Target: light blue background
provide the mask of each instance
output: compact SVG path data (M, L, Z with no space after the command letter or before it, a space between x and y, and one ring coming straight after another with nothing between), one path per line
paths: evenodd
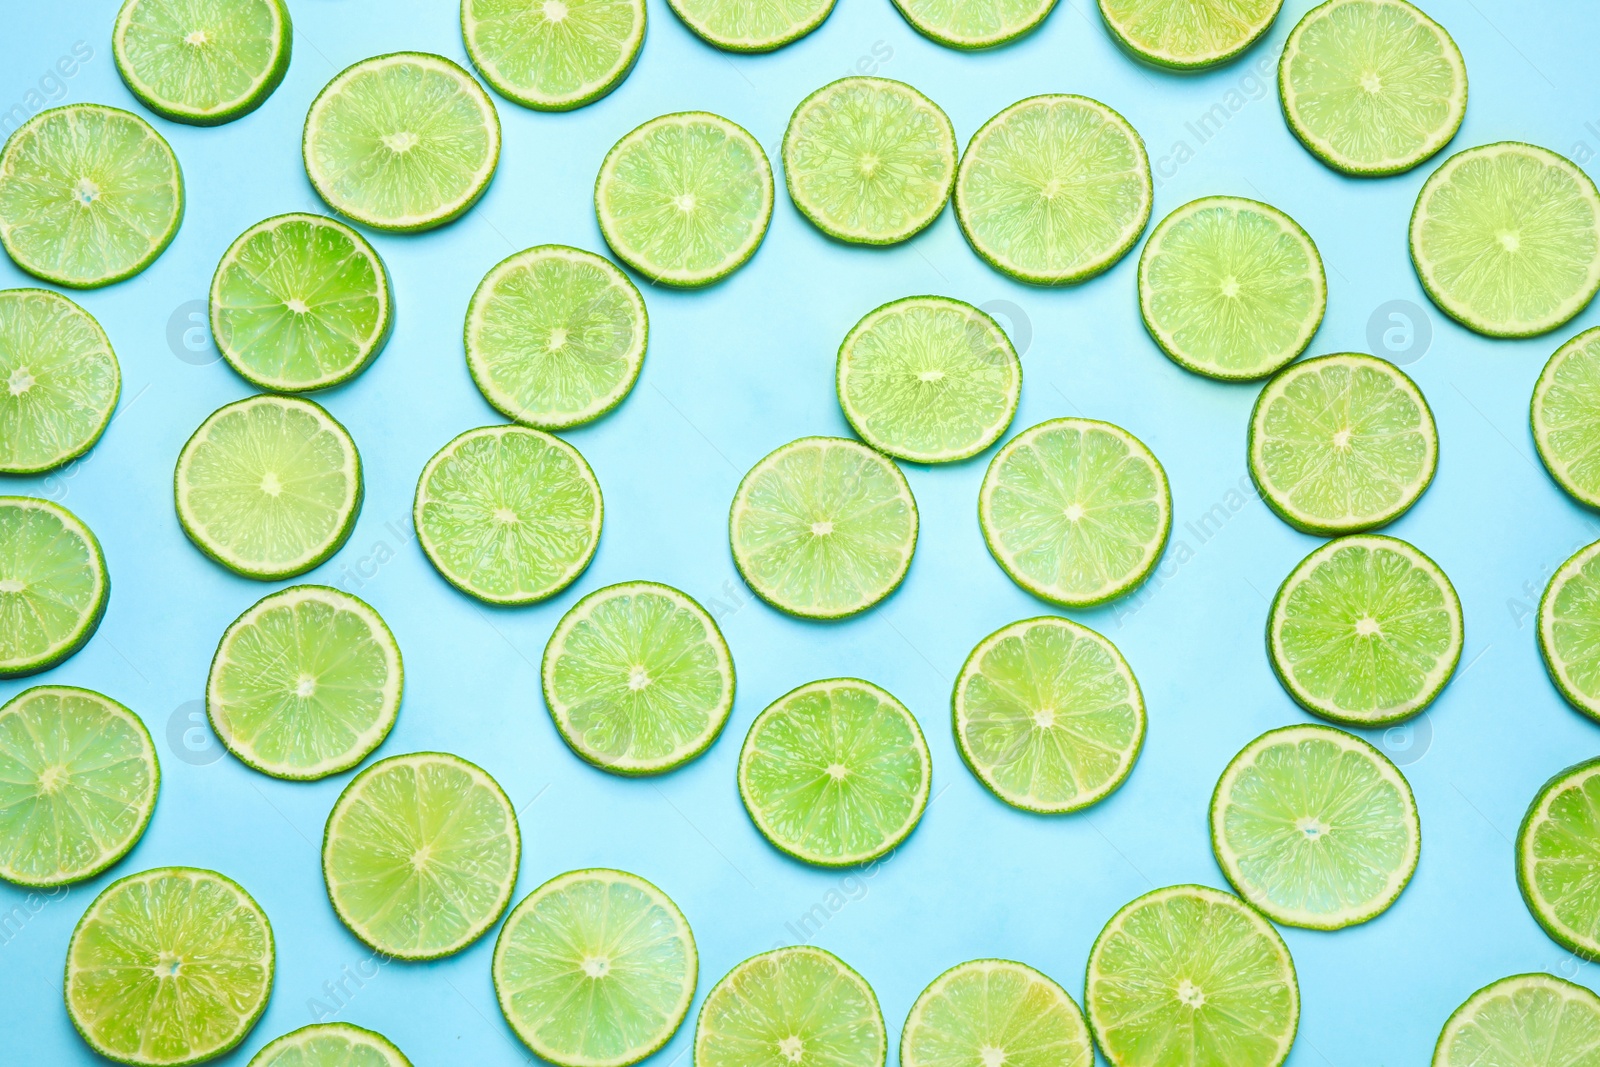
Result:
M1425 306L1432 348L1409 367L1437 414L1443 453L1433 488L1391 531L1428 551L1453 578L1466 609L1466 649L1457 677L1414 731L1375 737L1403 762L1420 804L1425 845L1414 883L1380 920L1335 935L1287 930L1304 1000L1293 1065L1422 1064L1447 1014L1474 989L1508 973L1541 969L1593 984L1598 973L1545 938L1517 896L1510 839L1540 782L1597 749L1600 730L1561 702L1541 671L1530 614L1550 571L1600 528L1545 477L1528 436L1525 407L1538 371L1559 342L1600 320L1595 308L1553 336L1518 343L1478 339L1427 305L1406 257L1405 220L1430 167L1379 182L1341 179L1313 160L1286 131L1266 71L1310 0L1291 0L1271 35L1236 64L1193 78L1139 68L1111 44L1091 0L1063 0L1039 31L1012 48L968 56L920 39L886 0L845 0L818 32L771 56L730 58L696 40L659 0L650 0L650 31L638 67L615 94L574 114L541 115L497 99L505 136L499 172L485 198L461 222L424 237L373 236L394 277L399 319L388 349L360 379L318 398L352 431L364 458L367 500L351 541L307 580L343 585L378 607L399 637L408 671L403 713L380 754L449 749L490 769L519 807L525 847L518 897L561 870L601 864L641 872L676 898L696 930L704 991L735 962L774 945L808 939L840 954L874 983L894 1034L916 994L942 969L979 955L1020 958L1054 976L1079 1000L1090 942L1116 908L1155 886L1194 881L1223 886L1205 832L1209 792L1230 756L1265 729L1306 719L1273 680L1262 642L1268 596L1314 544L1243 495L1245 424L1257 387L1205 381L1170 364L1140 328L1133 256L1082 288L1036 289L1010 283L971 254L949 212L915 241L883 251L826 241L780 193L765 246L727 282L700 293L646 288L652 346L634 394L610 417L566 435L592 462L606 495L606 526L593 567L566 593L537 608L488 610L445 585L411 539L409 511L417 472L458 431L499 420L470 382L459 339L467 298L490 265L530 244L559 241L604 252L591 207L592 180L606 147L639 122L669 110L714 109L751 129L774 159L791 109L808 91L857 69L911 82L946 108L961 140L1013 100L1043 92L1087 93L1121 110L1144 135L1159 173L1155 218L1198 195L1241 193L1285 208L1314 235L1328 266L1330 307L1311 352L1368 349L1368 317L1391 299ZM60 1003L60 969L71 928L98 889L119 875L166 863L215 867L242 882L266 908L278 936L278 978L267 1015L229 1063L241 1064L268 1039L327 1015L384 1031L420 1066L514 1064L528 1058L499 1015L488 976L493 935L440 964L377 963L331 914L317 862L323 820L348 775L311 785L274 781L218 754L196 705L218 635L239 612L274 587L236 578L204 558L182 535L171 506L172 465L184 439L211 410L251 390L184 332L223 250L248 225L284 210L324 211L301 169L300 124L314 93L343 66L376 53L419 48L467 62L450 0L291 0L297 35L288 79L256 114L209 131L150 119L175 147L186 174L189 212L173 245L138 279L74 297L102 321L121 359L125 384L118 417L88 458L50 477L5 480L0 491L48 496L72 508L101 536L114 584L100 632L73 660L37 678L0 683L0 700L42 681L91 686L137 709L156 736L165 778L152 826L132 855L101 879L48 898L0 885L0 1061L19 1064L91 1063ZM1024 353L1025 386L1014 430L1066 413L1108 419L1140 435L1167 466L1175 503L1173 541L1158 577L1132 601L1073 616L1111 636L1137 671L1149 703L1149 741L1129 782L1104 804L1075 817L1035 818L994 801L960 763L948 726L950 683L971 646L1000 625L1047 610L1005 578L983 547L974 506L987 455L953 467L907 470L922 516L921 542L904 588L866 616L830 626L788 620L755 600L738 579L726 545L725 512L740 474L773 447L805 434L847 434L831 378L838 340L871 307L916 292L993 302ZM700 761L661 779L623 782L582 765L562 744L540 702L536 664L555 621L584 592L636 577L678 585L718 612L739 668L739 698L725 736ZM774 697L809 679L849 674L880 682L918 713L933 749L935 798L910 842L866 878L805 868L765 845L738 804L736 750L754 715ZM1600 151L1600 95L1593 78L1600 7L1549 0L1432 0L1468 60L1472 102L1453 149L1515 137L1586 159ZM109 48L113 0L10 5L0 37L0 109L19 103L79 40L94 52L57 95L141 110L117 78ZM688 1064L692 1021L653 1062ZM1189 526L1219 503L1228 519L1204 541ZM1209 111L1220 129L1203 145L1187 125ZM3 260L0 287L38 284Z

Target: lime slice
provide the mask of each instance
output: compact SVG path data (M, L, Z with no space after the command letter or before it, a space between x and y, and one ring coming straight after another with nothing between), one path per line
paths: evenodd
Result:
M329 897L339 918L364 942L388 956L410 960L436 959L462 950L494 925L510 902L520 859L520 833L511 803L494 779L478 767L452 754L423 752L382 759L357 775L344 789L327 819L321 860Z
M236 119L258 108L279 85L289 66L293 34L289 13L280 0L125 0L114 25L112 44L116 65L123 80L144 105L168 120L203 126L217 125Z
M1282 7L1283 0L1225 0L1197 3L1192 0L1099 0L1100 11L1114 39L1136 57L1157 66L1181 70L1192 70L1218 65L1239 55L1267 33Z
M262 1048L249 1062L249 1067L411 1067L410 1061L394 1045L381 1035L351 1024L334 1022L310 1025L281 1036Z
M85 310L62 295L41 289L0 290L0 425L0 474L35 474L57 467L87 452L99 438L109 422L120 395L120 369L108 339L98 322Z
M1286 522L1304 532L1327 536L1373 529L1390 523L1410 508L1429 486L1437 468L1438 436L1431 410L1416 383L1390 362L1363 354L1344 353L1320 357L1287 367L1262 390L1253 409L1248 444L1250 471L1265 503Z
M363 495L360 459L349 433L320 406L305 399L259 395L221 407L204 421L184 446L176 466L175 485L177 512L186 534L206 555L243 576L264 580L287 578L315 568L339 549L353 528Z
M1428 295L1441 309L1474 331L1493 337L1528 337L1553 330L1583 311L1600 287L1600 193L1586 173L1564 157L1532 145L1505 141L1464 151L1449 158L1424 184L1410 221L1410 247L1413 264Z
M1152 891L1123 907L1105 926L1091 949L1085 981L1088 1019L1103 1054L1112 1067L1138 1067L1159 1062L1164 1067L1276 1067L1287 1058L1297 1031L1300 995L1290 950L1268 920L1234 896L1205 886L1181 885Z
M332 208L357 221L383 231L414 232L441 226L465 213L486 190L498 163L501 130L491 98L465 70L444 57L427 53L404 52L370 58L346 68L319 93L307 114L302 145L305 166L315 190Z
M979 520L988 548L1005 572L1026 590L1048 601L1072 607L1092 606L1122 595L1143 582L1159 561L1171 524L1171 500L1166 474L1154 455L1135 436L1112 424L1087 419L1061 418L1038 424L1011 439L991 460L979 493Z
M603 516L601 490L590 467L575 447L547 433L522 427L488 426L462 433L433 456L420 476L412 514L422 548L445 579L464 592L486 602L505 605L531 604L557 594L586 569L598 546Z
M475 382L491 405L511 419L545 430L564 429L597 419L619 405L636 383L647 347L648 321L644 300L628 277L610 262L591 253L562 245L543 245L525 250L502 261L483 278L468 307L465 330L466 360Z
M757 955L736 966L706 995L696 1025L693 1067L740 1067L815 1064L821 1067L884 1067L888 1040L877 998L866 981L839 958L824 950L808 946L792 946Z
M293 212L265 220L246 231L228 248L213 277L210 293L210 325L221 354L242 377L262 389L284 392L310 391L338 384L358 375L383 348L393 324L393 298L384 264L372 246L353 229L330 218Z
M572 750L595 766L622 775L658 774L676 768L703 753L719 736L731 711L735 689L734 666L726 643L714 620L697 602L677 589L651 582L636 581L609 586L583 598L559 622L546 647L542 667L543 695L555 724Z
M1022 373L1019 359L1008 337L988 314L964 302L942 297L908 297L879 307L860 320L842 342L837 362L836 387L840 405L852 426L869 445L898 458L921 463L953 462L971 457L991 446L1009 427L1019 401Z
M0 496L0 679L28 675L54 667L76 653L95 632L105 611L110 582L101 548L93 533L70 511L43 499Z
M1590 990L1547 974L1523 974L1504 978L1476 992L1452 1014L1442 1031L1432 1059L1432 1067L1584 1067L1594 1062L1596 1049L1600 1044L1600 997Z
M1289 35L1280 60L1279 85L1284 114L1291 130L1312 154L1334 169L1360 176L1384 176L1411 169L1441 150L1454 136L1464 117L1468 93L1466 68L1461 53L1445 29L1406 0L1332 0L1310 10Z
M967 50L990 48L1014 41L1035 29L1053 9L1056 0L894 0L896 7L915 30L937 43L953 48Z
M1566 769L1548 781L1533 800L1520 826L1516 846L1518 883L1529 911L1547 933L1563 947L1586 960L1600 960L1600 835L1600 759L1593 759Z
M1555 571L1541 599L1539 610L1539 644L1549 676L1565 698L1577 709L1592 718L1600 719L1600 627L1600 541L1577 552Z
M123 878L100 893L77 923L66 954L65 1001L73 1025L94 1052L120 1063L138 1065L182 1065L213 1059L242 1042L267 1006L275 970L274 938L266 914L241 886L215 871L165 866Z
M1108 639L1070 620L1049 616L1015 622L986 637L969 656L955 684L953 700L954 732L963 759L983 784L1009 805L1042 813L1069 813L1093 805L1115 791L1131 772L1142 746L1146 728L1145 708L1138 682L1120 652Z
M1561 347L1547 363L1535 387L1531 407L1531 422L1534 440L1543 463L1556 482L1575 499L1591 508L1600 508L1600 327L1585 331Z
M725 118L700 111L663 115L640 126L619 140L606 155L596 181L595 202L599 225L608 244L621 259L656 283L680 287L702 287L725 277L747 261L762 242L772 215L773 181L770 165L759 143L741 127Z
M693 32L717 48L740 53L758 53L772 51L801 38L816 29L831 13L835 0L669 0L672 9Z
M775 608L806 618L839 618L864 611L881 601L900 584L909 568L917 540L918 512L907 481L892 461L855 441L811 436L788 443L766 456L745 475L737 490L730 512L730 537L735 564L755 592Z
M663 1046L680 1027L696 991L698 958L692 933L681 911L660 889L636 875L617 870L580 870L558 875L528 895L508 916L495 947L491 974L501 1009L516 1035L542 1059L562 1067L625 1067L649 1056Z
M931 772L930 754L916 719L900 701L872 683L848 678L813 682L794 689L769 705L752 724L741 751L738 776L741 799L759 831L778 849L806 863L832 867L854 866L885 856L899 846L917 825L928 802Z
M847 77L813 92L797 107L786 130L782 149L786 186L797 208L825 234L845 242L878 245L902 242L930 225L942 212L954 182L958 150L951 121L933 101L903 82L873 77Z
M1341 724L1370 727L1394 724L1419 713L1436 698L1453 673L1462 649L1462 608L1448 577L1431 559L1410 544L1394 538L1370 534L1336 538L1311 553L1286 578L1273 601L1268 626L1268 646L1275 672L1290 695L1308 711Z
M1155 228L1140 258L1138 283L1141 313L1147 330L1169 357L1188 370L1224 381L1266 377L1304 352L1321 324L1327 301L1326 279L1320 254L1308 234L1287 215L1268 205L1237 197L1215 196L1192 201L1171 213Z
M626 78L639 54L645 35L647 18L644 0L462 0L461 20L465 49L481 75L502 95L529 108L544 111L566 111L592 103L611 92Z
M956 217L970 245L980 257L1010 277L1033 284L1054 285L1082 282L1110 268L1134 246L1150 216L1153 192L1149 165L1142 139L1121 115L1097 101L1073 95L1045 95L1021 100L989 120L972 138L960 162L954 193Z
M967 1067L990 1064L1011 1067L1094 1067L1093 1045L1081 1012L1068 993L1048 977L1021 963L993 958L965 962L943 973L921 993L907 1017L900 1041L900 1067Z
M70 288L96 288L131 277L150 266L176 235L184 210L184 186L178 162L167 142L144 120L128 112L96 104L81 103L47 110L33 117L10 136L0 154L0 243L18 267L40 278Z
M160 775L151 737L137 716L116 701L88 690L61 686L39 686L25 691L0 708L0 878L23 886L51 887L87 879L107 869L128 853L141 837L154 810Z

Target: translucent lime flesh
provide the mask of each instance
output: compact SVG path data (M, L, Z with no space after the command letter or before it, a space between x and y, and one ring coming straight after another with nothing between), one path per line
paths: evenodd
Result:
M816 29L830 14L836 0L669 0L674 11L696 34L717 47L735 52L768 52L792 42Z
M207 125L228 121L258 107L280 82L288 66L292 35L288 15L278 0L127 0L119 14L112 38L118 70L131 89L151 109L169 119Z
M1024 35L1036 28L1053 9L1056 0L895 0L895 4L912 27L925 36L949 47L963 49L979 49L1001 45Z
M41 289L0 290L0 474L36 473L55 467L88 451L109 423L120 393L120 367L103 330L90 314L63 296Z
M0 496L0 678L26 675L51 667L73 654L94 633L105 607L109 583L102 553L91 531L67 510L43 500Z
M1521 825L1517 840L1517 874L1523 897L1535 919L1555 941L1586 960L1600 959L1600 760L1592 760L1564 770L1544 786L1533 801Z
M1586 1067L1594 1062L1596 1048L1600 1046L1600 999L1590 990L1547 974L1526 974L1504 978L1476 992L1451 1017L1442 1031L1432 1059L1433 1067Z
M1572 339L1551 357L1535 387L1531 408L1532 431L1539 455L1554 479L1566 491L1585 505L1600 508L1600 329L1591 329Z
M887 1040L879 1004L870 986L836 956L817 948L798 946L771 951L744 961L723 977L706 997L699 1016L694 1048L694 1067L785 1067L796 1063L815 1064L821 1067L882 1067L885 1061Z
M1139 56L1155 64L1183 68L1198 68L1220 63L1240 53L1267 31L1281 8L1283 0L1209 0L1205 3L1195 3L1190 0L1100 0L1101 12L1116 38Z
M322 1023L304 1027L276 1039L264 1047L250 1060L249 1067L412 1067L399 1049L379 1034L347 1023Z
M1581 550L1563 564L1553 575L1541 600L1539 615L1539 641L1546 668L1559 690L1574 707L1592 717L1600 718L1600 541Z
M1093 1045L1081 1012L1066 991L1044 975L1020 963L1001 960L973 960L948 970L926 989L911 1008L901 1039L901 1067L969 1067L1002 1064L1008 1067L1094 1067Z
M643 0L466 0L462 8L463 37L474 64L496 91L521 104L540 110L562 111L589 104L610 92L627 76L643 42L647 18Z

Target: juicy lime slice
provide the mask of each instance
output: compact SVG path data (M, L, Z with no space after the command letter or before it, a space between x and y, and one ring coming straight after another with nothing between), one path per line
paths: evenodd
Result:
M1547 363L1535 387L1531 407L1532 433L1541 459L1554 480L1568 493L1588 507L1600 508L1600 327L1585 331L1561 347Z
M1442 1031L1432 1059L1432 1067L1585 1067L1594 1061L1596 1048L1600 1046L1600 998L1586 988L1543 973L1508 976L1476 992L1452 1014Z
M1237 197L1215 196L1195 200L1173 211L1155 228L1140 257L1138 276L1140 310L1147 330L1169 357L1190 371L1223 380L1242 380L1267 376L1303 353L1322 322L1327 300L1326 279L1320 254L1308 234L1287 215L1268 205Z
M811 93L796 109L785 132L782 149L786 186L797 208L825 234L846 242L879 245L904 241L932 223L942 212L954 182L958 151L951 121L933 101L903 82L873 77L847 77Z
M1311 553L1288 575L1273 601L1268 626L1268 644L1274 669L1289 695L1310 712L1339 723L1361 727L1391 725L1417 714L1435 699L1453 673L1462 649L1462 610L1457 594L1441 568L1412 545L1394 538L1370 534L1336 538Z
M963 759L980 781L1006 803L1031 811L1061 814L1086 808L1114 792L1129 775L1141 749L1146 729L1145 707L1137 680L1117 648L1106 638L1070 620L1049 616L1016 622L986 637L970 654L955 684L953 700L954 734Z
M866 981L839 958L824 950L808 946L792 946L757 955L737 965L715 985L703 1003L698 1017L694 1047L693 1067L750 1067L754 1064L817 1064L823 1067L884 1067L888 1040L877 998Z
M900 1041L900 1067L964 1067L995 1064L1010 1067L1094 1067L1093 1045L1081 1011L1066 991L1042 973L1020 963L993 958L964 962L943 973L921 993L907 1017Z
M1532 145L1504 142L1466 150L1447 159L1423 186L1410 221L1410 253L1418 275L1430 298L1444 311L1474 331L1493 337L1528 337L1553 330L1583 311L1600 287L1600 193L1586 173L1564 157Z
M760 597L782 611L809 618L837 618L864 611L882 600L899 585L908 570L917 540L918 512L907 481L892 461L855 441L812 436L787 443L758 462L741 480L730 511L730 537L734 560L743 577Z
M653 1054L671 1038L685 1018L696 988L698 957L690 926L674 902L650 882L622 870L576 870L556 876L531 893L512 910L497 939L491 974L501 1009L513 1030L542 1060L564 1067L627 1067Z
M672 9L693 32L709 43L724 50L745 53L769 52L795 41L816 29L831 13L836 0L669 0Z
M404 52L370 58L348 67L327 84L309 108L301 146L306 169L316 191L331 207L356 221L381 230L413 232L435 228L464 214L486 190L498 163L501 134L497 113L489 96L468 73L444 57L426 53Z
M1282 7L1283 0L1211 0L1202 4L1187 0L1100 0L1099 7L1106 25L1117 42L1140 59L1161 67L1190 70L1214 66L1239 55L1267 33Z
M1329 166L1353 175L1383 176L1411 169L1441 150L1454 136L1464 117L1468 94L1466 69L1461 53L1445 29L1406 0L1332 0L1310 10L1290 34L1284 46L1279 71L1280 96L1288 126L1308 150Z
M335 1022L309 1025L277 1038L262 1048L250 1061L248 1067L411 1067L410 1061L390 1042L380 1034L348 1023Z
M103 872L127 854L142 836L156 804L160 774L153 743L141 720L126 707L98 693L65 686L39 686L25 691L0 708L0 878L23 886L48 887L79 881Z
M1377 528L1395 520L1414 504L1432 482L1437 465L1438 436L1431 410L1417 385L1393 363L1363 354L1346 353L1320 357L1292 365L1281 372L1260 392L1251 418L1248 445L1250 471L1265 503L1286 522L1304 532L1328 536Z
M705 111L660 115L623 136L607 153L597 177L595 195L597 218L605 240L621 259L656 283L680 287L702 287L730 274L752 256L764 238L773 210L773 180L770 165L759 143L741 126Z
M1041 23L1054 7L1056 0L894 0L896 7L915 30L932 40L948 47L965 50L984 49L1009 43L1031 32Z
M858 322L842 343L837 361L836 388L841 407L853 428L868 444L890 455L913 462L936 463L964 460L990 447L1009 426L1019 402L1022 372L1018 356L1006 335L990 316L966 303L944 297L928 296L900 299L875 309Z
M533 603L555 595L582 574L597 549L604 515L600 486L579 451L557 437L524 427L490 426L464 432L435 454L421 473L414 504L414 523L423 549L444 578L463 592L490 603L512 605Z
M712 617L688 595L662 584L638 581L609 586L583 598L559 622L546 647L542 667L543 693L552 718L567 743L580 757L605 770L624 775L660 774L702 754L719 736L731 711L735 689L734 667L728 647Z
M221 407L204 421L184 446L176 466L175 485L177 512L186 534L206 555L243 576L264 580L288 578L316 567L339 549L353 528L362 498L361 460L347 431L320 406L304 399L258 395Z
M647 347L648 321L644 300L627 276L603 257L568 246L546 245L528 249L503 260L482 279L469 305L464 333L468 368L487 401L514 421L547 430L564 429L594 420L618 406L636 383Z
M0 153L0 243L18 267L40 278L69 288L95 288L131 277L148 267L171 242L182 219L185 199L181 170L170 146L146 121L128 112L96 104L79 103L43 111L15 130Z
M64 296L42 289L0 290L0 474L35 474L54 468L89 451L109 423L120 393L120 368L106 335L92 315Z
M903 704L874 684L854 679L832 679L805 684L771 703L752 724L740 755L738 778L742 801L758 829L776 848L809 864L838 867L867 863L894 850L916 828L928 801L931 772L929 750L915 718Z
M1539 644L1548 674L1562 694L1576 709L1593 718L1600 719L1600 541L1577 552L1555 571L1541 599L1539 610Z
M1414 873L1420 850L1420 825L1413 793L1403 775L1381 752L1360 738L1330 727L1306 724L1269 731L1248 744L1229 764L1216 786L1210 809L1212 846L1223 872L1242 897L1278 923L1329 931L1365 922L1391 907Z
M1080 283L1110 268L1133 247L1149 219L1154 191L1143 140L1121 115L1097 101L1073 95L1046 95L1024 99L996 115L975 133L960 162L954 193L956 217L974 252L1002 272L1023 282L1050 285Z
M477 766L451 754L423 752L382 759L351 779L327 818L321 861L329 897L338 916L363 942L389 956L410 960L436 959L460 951L493 926L508 905L517 876L521 840L512 804L495 780Z
M1140 584L1157 565L1172 523L1170 490L1163 468L1143 443L1120 427L1093 420L1064 417L1038 424L1013 438L992 458L978 497L980 525L991 553L1008 575L1031 594L1070 607L1088 607L1122 595Z
M462 0L461 19L465 49L483 78L502 95L522 105L541 111L566 111L592 103L614 90L628 75L641 49L648 20L643 0Z
M101 548L93 533L71 511L43 499L0 496L0 679L28 675L56 666L79 650L96 631L105 610L110 583Z
M1516 846L1518 882L1527 907L1544 930L1563 947L1586 960L1600 960L1600 852L1600 758L1569 767L1545 783L1530 806L1519 829Z
M289 66L293 36L289 12L280 0L125 0L114 25L112 43L117 69L130 90L150 109L168 120L204 126L223 124L255 110L268 98L282 80Z
M393 322L393 298L384 264L372 246L353 229L331 218L293 212L265 220L246 231L227 249L212 279L210 294L210 325L220 353L241 376L259 388L287 393L315 390L341 383L359 374L386 344Z
M182 1065L211 1059L238 1045L251 1030L267 1005L275 970L274 938L266 914L241 886L215 871L165 866L117 880L98 895L76 925L66 954L65 1001L72 1023L94 1052L120 1063L136 1065Z

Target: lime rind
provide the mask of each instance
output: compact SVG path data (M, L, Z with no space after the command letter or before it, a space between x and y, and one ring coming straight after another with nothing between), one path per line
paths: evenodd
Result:
M1554 572L1540 600L1538 612L1538 638L1540 651L1548 676L1569 704L1588 717L1600 721L1600 678L1595 674L1594 637L1600 618L1600 567L1594 564L1600 554L1600 541L1577 551ZM1571 611L1571 615L1564 615L1563 607Z
M176 6L168 0L126 0L119 12L112 33L113 54L119 75L132 93L150 110L168 120L200 126L215 126L235 120L259 108L281 83L289 67L292 49L293 31L289 11L280 0L245 0L265 14L270 27L268 39L270 61L230 98L200 105L162 95L164 91L140 76L138 60L130 53L128 35L144 7ZM209 70L188 65L181 80L187 89L202 86L214 92L220 79L214 60ZM193 5L218 17L243 18L241 12L221 10L224 5ZM172 56L172 38L168 36L165 48L153 41L146 44L151 53ZM168 35L182 29L171 25L162 28ZM184 14L199 14L193 8ZM237 55L228 58L236 63Z
M1551 777L1534 797L1520 825L1516 840L1516 870L1519 889L1530 914L1554 941L1581 959L1600 963L1600 934L1595 933L1599 919L1590 887L1600 862L1596 813L1600 806L1600 757L1573 765ZM1537 884L1541 830L1556 819L1555 806L1564 796L1569 800L1562 815L1581 820L1579 825L1564 827L1554 824L1549 845L1563 847L1568 854L1561 865L1566 869L1555 876L1559 887L1568 890L1577 901L1577 910L1563 914L1558 902L1549 901Z
M1600 403L1595 398L1600 396L1600 326L1582 332L1558 349L1550 358L1535 385L1530 405L1530 422L1537 451L1552 479L1575 500L1588 507L1600 509Z
M1225 63L1241 55L1267 34L1280 12L1284 0L1254 0L1199 4L1176 0L1098 0L1101 16L1112 38L1133 57L1157 67L1177 71L1195 71ZM1148 22L1172 37L1175 8L1182 8L1190 17L1184 41L1151 39ZM1198 27L1193 24L1201 18L1218 20L1223 26Z
M88 593L69 630L43 648L13 655L0 651L0 679L21 677L38 673L60 664L80 650L95 633L103 617L109 597L110 580L101 546L92 531L67 509L44 499L0 496L0 519L9 511L39 511L53 519L64 533L82 546L82 569L89 571L93 578ZM0 544L0 573L24 585L19 591L0 590L0 620L6 624L1 632L19 634L23 619L41 621L38 606L19 599L25 591L26 575L7 573L11 567L23 564L17 546ZM53 604L69 607L54 593L48 596ZM52 566L51 575L62 573L63 566Z
M833 10L836 0L667 0L673 11L690 30L707 43L724 51L749 54L767 53L783 47L813 32L826 20ZM785 21L753 26L749 23L765 15L786 15Z
M560 6L561 18L552 19L542 4L519 3L514 0L462 0L460 21L465 49L478 72L501 96L537 111L564 112L591 104L612 92L628 77L640 53L646 32L647 14L645 0L567 0ZM575 56L581 45L593 52L602 42L615 55L607 66L592 63L593 55ZM616 12L627 12L627 26L619 35Z
M280 1036L261 1048L249 1061L248 1067L411 1067L411 1063L397 1047L381 1034L349 1023L327 1022L308 1025ZM337 1055L341 1053L352 1059L335 1061L322 1059L322 1055ZM372 1054L379 1058L377 1063L371 1061ZM329 1048L336 1044L342 1048Z
M716 983L701 1004L693 1045L693 1067L749 1067L751 1048L798 1039L803 1056L807 1038L817 1037L824 1045L827 1067L884 1067L887 1054L887 1033L876 994L869 983L856 971L832 952L805 944L762 952L739 963ZM723 1035L716 1027L729 1022L742 1033ZM812 989L793 989L800 982L810 982ZM839 1017L846 1010L854 1012L856 1017ZM753 1003L757 995L767 1003Z
M1057 0L894 0L895 5L908 24L920 34L940 45L962 51L973 51L999 47L1020 39L1037 29L1054 8Z
M968 961L947 969L923 990L907 1015L900 1041L900 1067L946 1067L965 1058L1028 1067L1094 1067L1094 1045L1080 1007L1059 984L1030 966L1011 960L987 958ZM963 984L981 981L982 993L970 994L978 1003L957 1004L952 996ZM924 1056L918 1046L925 1042L934 1046ZM993 989L995 978L1011 988Z
M86 454L102 436L114 413L121 391L120 367L105 331L91 314L69 299L48 289L26 288L0 291L0 378L21 391L7 388L0 397L0 474L40 474ZM36 385L77 412L70 428L56 418L54 427L34 424L35 433L29 434L26 398ZM92 396L74 386L86 382L95 388ZM78 376L72 381L62 381L62 372ZM35 449L27 453L28 437L33 436ZM49 369L39 366L40 357L51 361ZM48 341L49 352L37 350ZM33 349L22 347L32 341Z
M1509 1064L1578 1064L1591 1055L1600 1037L1600 999L1592 990L1543 972L1508 976L1479 989L1452 1013L1442 1030L1431 1061L1433 1067L1464 1067L1491 1062L1485 1056L1508 1057L1499 1061ZM1507 1016L1495 1032L1484 1032L1481 1021L1487 1013L1498 1010ZM1569 1008L1585 1016L1583 1024L1565 1017ZM1455 1052L1458 1041L1468 1045L1457 1059ZM1529 1003L1536 998L1544 1004ZM1558 1008L1552 1001L1563 1002Z

